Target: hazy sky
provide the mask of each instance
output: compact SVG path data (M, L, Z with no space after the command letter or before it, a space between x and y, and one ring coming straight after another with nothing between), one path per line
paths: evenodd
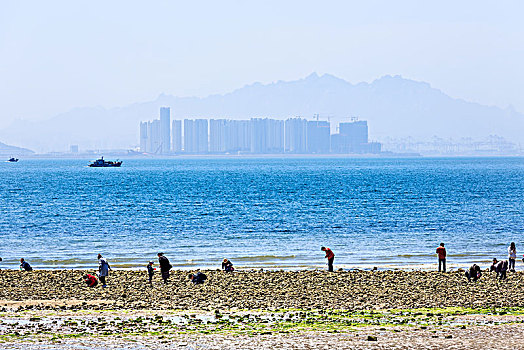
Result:
M294 80L315 72L332 74L352 82L371 81L385 74L399 74L408 78L425 81L454 97L504 107L510 104L524 113L524 1L414 1L282 1L129 1L5 1L0 2L0 127L4 127L15 118L34 119L46 118L75 107L100 105L110 107L155 99L159 93L204 96L211 93L223 93L256 81L267 83L278 80Z

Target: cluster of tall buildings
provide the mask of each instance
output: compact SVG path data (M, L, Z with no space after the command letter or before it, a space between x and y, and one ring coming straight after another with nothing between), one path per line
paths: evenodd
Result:
M329 121L309 120L301 118L290 118L286 120L280 120L265 118L252 118L248 120L209 119L190 119L170 121L170 109L163 106L160 110L160 120L156 120L140 123L140 150L145 153L160 154L184 153L189 154L228 154L241 153L264 154L290 153L297 154L320 154L337 153L341 154L358 153L378 153L382 150L380 143L368 141L368 127L366 121L356 121L339 123L338 133L331 134L331 126Z

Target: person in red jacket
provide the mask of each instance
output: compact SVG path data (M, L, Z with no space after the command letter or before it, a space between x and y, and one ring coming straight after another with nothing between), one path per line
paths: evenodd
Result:
M333 272L333 263L335 255L334 254L330 248L322 247L321 246L321 251L324 251L325 253L325 258L329 259L328 260L328 270L329 272Z
M98 283L98 281L96 277L92 275L88 274L84 275L84 280L88 287L95 287Z
M444 243L440 243L440 245L436 250L437 255L438 253L438 260L439 264L438 269L439 272L446 272L446 250L444 246Z

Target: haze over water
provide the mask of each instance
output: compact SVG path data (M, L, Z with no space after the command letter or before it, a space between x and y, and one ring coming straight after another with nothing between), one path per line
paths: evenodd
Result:
M0 227L2 268L17 268L19 257L25 257L35 268L95 268L97 253L103 253L114 267L143 267L161 251L167 255L175 268L220 268L221 259L228 257L238 267L300 269L326 266L320 245L331 247L336 254L335 267L353 268L392 267L417 268L435 263L435 248L442 240L448 249L448 264L464 267L474 262L488 263L492 257L506 258L508 244L515 240L519 257L524 252L524 158L418 159L269 158L252 159L238 158L186 159L125 159L122 168L87 168L87 160L22 160L16 164L0 163ZM523 268L519 258L516 269Z

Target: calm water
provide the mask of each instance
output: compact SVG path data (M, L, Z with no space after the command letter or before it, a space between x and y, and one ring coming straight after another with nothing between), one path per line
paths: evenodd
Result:
M164 251L176 268L219 267L222 259L228 256L237 267L289 268L322 267L326 264L320 245L331 247L336 255L335 264L347 268L381 266L419 268L435 262L434 250L440 241L446 242L450 264L465 266L473 262L488 262L493 256L506 257L508 243L515 240L520 257L524 251L524 158L448 159L275 159L213 159L125 160L122 168L106 169L87 168L87 160L22 160L17 164L0 163L0 256L4 258L0 268L17 268L19 258L24 257L35 267L58 268L95 267L97 252L105 255L113 266L142 267L160 251Z

